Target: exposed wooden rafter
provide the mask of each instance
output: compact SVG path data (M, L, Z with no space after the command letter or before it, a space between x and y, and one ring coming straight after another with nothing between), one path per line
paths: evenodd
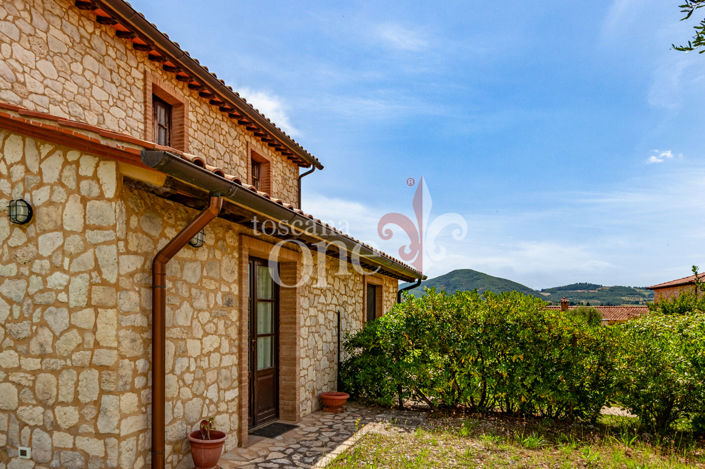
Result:
M152 35L149 31L153 25L148 24L146 28L132 26L134 16L130 15L124 16L125 12L120 13L125 7L118 2L99 0L73 0L78 9L91 12L99 24L110 26L119 38L130 40L132 47L137 51L146 52L149 60L161 64L164 71L175 74L175 80L186 82L189 89L198 91L200 97L207 99L210 105L216 106L222 112L252 133L257 138L298 165L307 167L313 163L307 159L297 156L300 148L317 166L322 167L318 161L304 150L294 141L293 145L297 148L296 154L290 150L292 143L286 134L279 136L277 132L282 132L272 122L266 119L262 120L255 109L254 123L250 115L253 109L242 111L231 104L242 101L245 106L249 104L221 80L213 85L205 85L211 78L206 75L205 78L199 77L199 73L182 67L181 58L185 57L193 62L187 53L179 52L178 44L163 41L159 35ZM225 95L221 96L220 91L216 92L221 85L226 88ZM173 49L172 45L176 46L177 55L165 52ZM234 93L234 98L223 98L229 93ZM196 61L196 65L208 71L206 67Z

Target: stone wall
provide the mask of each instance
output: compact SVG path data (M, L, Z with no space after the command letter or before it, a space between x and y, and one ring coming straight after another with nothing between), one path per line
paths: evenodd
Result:
M365 317L365 307L363 301L363 292L365 287L363 275L355 271L350 264L341 269L339 260L327 257L325 275L320 275L316 268L311 271L311 280L302 287L300 297L301 322L300 345L301 362L299 379L300 383L299 393L301 414L305 415L320 408L318 393L336 390L337 370L337 312L341 311L341 353L346 334L351 334L363 328ZM395 303L398 281L393 278L378 276L383 283L383 312L389 311ZM314 265L318 265L318 256L314 252L313 259Z
M231 434L225 449L236 446L238 387L237 383L239 306L238 299L238 226L217 218L205 228L206 242L200 249L186 245L167 265L166 352L166 459L168 467L190 467L189 445L185 440L185 434L195 428L203 416L215 416L216 428ZM151 263L156 251L172 238L196 216L198 212L146 193L126 187L121 197L125 205L125 232L119 234L119 278L118 282L119 342L120 439L120 467L141 468L149 461L150 442L148 412L151 401L150 387L151 325Z
M189 100L188 151L205 158L209 164L220 167L246 181L248 177L249 153L252 148L271 159L272 195L293 204L297 204L297 185L298 167L286 158L263 145L253 135L187 87L147 58L147 53L134 50L128 41L118 38L111 27L98 24L91 13L78 10L70 0L9 0L0 4L0 100L35 110L73 119L110 130L145 138L145 89L147 72L167 83Z
M29 225L11 225L5 212L0 217L0 467L58 466L63 467L144 467L149 465L151 385L151 262L156 252L196 215L196 211L147 193L124 181L114 161L0 130L0 206L4 211L10 199L25 198L36 211ZM168 467L189 467L190 458L185 436L204 415L215 415L217 427L231 434L226 449L238 445L237 432L247 420L239 415L238 363L243 352L237 331L248 312L240 309L239 235L255 233L218 218L205 227L206 241L202 248L184 247L167 266L166 459ZM298 390L301 417L318 408L317 394L336 387L336 311L342 311L342 335L362 327L364 278L348 266L348 274L338 275L338 259L326 258L325 283L316 274L297 290L300 315ZM397 281L383 276L385 312L393 305ZM17 460L17 446L31 446L33 460Z
M115 224L119 213L117 163L0 130L0 207L5 211L9 200L22 197L34 207L34 218L28 225L10 225L6 211L0 218L0 465L13 458L9 467L33 467L34 463L67 467L118 467L119 420L117 284L118 272ZM19 445L32 447L32 460L14 460Z

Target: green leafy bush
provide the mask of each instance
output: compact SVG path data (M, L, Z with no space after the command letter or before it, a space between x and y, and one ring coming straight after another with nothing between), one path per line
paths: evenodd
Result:
M599 326L602 320L602 316L600 312L596 308L588 306L579 306L575 308L572 308L564 313L578 321L582 321L591 326Z
M666 432L675 421L683 417L691 416L695 428L705 417L705 313L693 313L688 315L651 313L641 318L618 326L622 333L620 357L617 373L616 397L621 404L640 417L643 427L661 433Z
M693 292L685 292L672 298L666 298L654 303L649 303L649 310L653 312L668 315L688 315L697 312L705 312L705 296L702 292L697 295Z
M509 413L568 418L595 418L606 401L611 388L615 346L607 329L592 327L583 320L576 320L559 312L546 309L546 303L534 297L514 292L498 294L459 291L452 295L428 290L422 298L411 297L346 341L346 351L350 357L342 366L341 373L346 388L354 397L389 405L411 399L425 402L432 407L466 407L474 411L502 410Z

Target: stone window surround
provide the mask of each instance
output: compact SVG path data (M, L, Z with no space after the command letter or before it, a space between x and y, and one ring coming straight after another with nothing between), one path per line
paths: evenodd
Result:
M300 352L298 347L301 323L297 287L279 287L279 419L295 422L301 418L299 397L300 385L298 378L300 366L299 362ZM249 257L268 259L274 244L242 233L239 240L240 252L240 302L238 366L239 393L237 438L239 447L246 447L248 440L249 382L248 356L249 332L248 283L249 279L247 274ZM299 252L284 247L279 250L278 259L282 283L292 285L297 283L299 268Z
M149 71L145 71L144 107L145 117L145 140L152 142L156 141L156 137L154 134L153 111L153 96L155 96L172 106L171 125L171 146L176 149L186 152L188 151L189 102L187 98L169 83Z
M367 284L376 286L377 295L376 302L376 317L379 317L384 314L383 310L384 300L383 296L384 294L384 279L378 274L370 274L364 276L362 296L363 295L362 325L367 322L367 313L366 309L367 301Z

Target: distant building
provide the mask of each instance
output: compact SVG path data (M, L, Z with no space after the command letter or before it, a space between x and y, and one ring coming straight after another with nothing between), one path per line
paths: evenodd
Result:
M599 311L602 317L602 324L613 324L625 322L640 316L648 312L648 307L644 305L632 305L630 306L589 306ZM570 301L565 297L561 299L561 306L548 306L548 309L565 311L579 307L584 305L570 306Z
M666 282L648 287L648 288L654 292L654 303L664 299L670 299L678 296L685 292L696 292L695 284L696 276L694 275ZM704 275L700 274L698 278L702 279Z

